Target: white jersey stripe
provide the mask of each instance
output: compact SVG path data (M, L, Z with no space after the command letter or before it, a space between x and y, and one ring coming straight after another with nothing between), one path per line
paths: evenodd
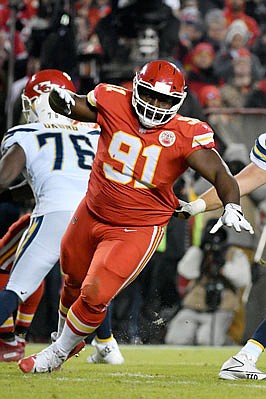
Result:
M211 132L208 133L194 136L192 144L192 148L194 148L200 145L201 146L209 144L214 142L213 133Z

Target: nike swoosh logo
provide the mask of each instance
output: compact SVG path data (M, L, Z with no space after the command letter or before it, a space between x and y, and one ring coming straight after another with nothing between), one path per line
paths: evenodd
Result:
M127 232L135 232L138 230L130 229L125 228L124 231Z
M232 358L237 362L240 364L237 365L228 367L227 370L233 370L235 368L241 366L239 367L243 367L244 365L244 363L238 359L233 356Z

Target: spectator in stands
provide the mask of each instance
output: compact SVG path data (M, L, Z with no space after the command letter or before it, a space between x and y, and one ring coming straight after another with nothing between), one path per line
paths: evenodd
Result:
M227 30L226 24L226 20L223 14L223 11L217 8L212 9L206 13L204 21L205 22L206 30L206 34L205 41L209 42L213 47L215 51L216 52L221 49L223 42L224 42Z
M216 76L223 82L232 74L232 61L234 53L240 48L245 47L248 39L248 31L245 23L240 20L236 20L227 29L223 44L220 49L217 53L214 62L214 68Z
M247 27L250 34L250 36L248 40L248 45L251 46L259 35L260 35L260 28L256 20L250 16L245 13L246 1L247 0L225 0L225 5L223 11L224 11L224 15L227 21L227 23L228 27L231 23L237 19L244 21Z
M234 57L232 63L233 68L231 76L227 78L226 82L221 88L222 97L224 102L225 106L230 107L240 107L244 106L246 98L250 91L255 81L262 77L263 71L257 71L253 68L253 57L251 53L246 48L242 48L234 53Z
M187 71L187 84L189 88L194 94L198 96L199 92L204 86L212 84L213 85L218 85L218 80L214 74L213 68L213 64L215 56L214 50L211 44L205 42L201 42L194 47L188 56L188 63L184 66Z
M203 108L220 108L222 105L222 100L219 88L213 85L205 85L199 92L199 99L200 103Z
M226 36L224 41L224 45L216 55L214 62L214 72L217 77L221 83L226 82L228 78L231 78L233 71L233 62L234 58L238 55L238 50L242 48L247 48L247 45L249 34L246 24L240 20L235 20L228 28ZM262 72L262 67L258 58L255 54L252 54L252 68L255 80L261 76Z
M219 109L221 110L224 106L220 90L220 88L213 85L205 85L199 92L199 101L205 113L208 123L211 125L215 132L215 139L216 147L220 154L222 155L226 147L227 139L228 135L230 135L233 129L232 126L232 116L223 113L219 113Z

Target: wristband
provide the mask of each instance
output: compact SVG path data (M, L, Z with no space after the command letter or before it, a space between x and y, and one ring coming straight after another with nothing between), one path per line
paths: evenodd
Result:
M189 203L191 207L191 216L193 216L203 212L206 210L206 203L203 199L199 198L198 199Z

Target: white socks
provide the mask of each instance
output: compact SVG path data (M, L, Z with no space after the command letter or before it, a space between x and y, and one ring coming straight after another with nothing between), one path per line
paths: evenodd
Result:
M84 339L85 338L81 336L76 334L70 329L66 323L65 324L63 330L60 336L56 342L56 346L62 351L68 354L71 352L74 347Z
M62 333L65 323L66 318L61 315L60 310L58 313L58 322L57 335L59 338Z
M240 350L239 354L250 354L254 359L255 363L256 363L259 357L263 351L261 347L258 345L250 341L246 343L244 347Z

